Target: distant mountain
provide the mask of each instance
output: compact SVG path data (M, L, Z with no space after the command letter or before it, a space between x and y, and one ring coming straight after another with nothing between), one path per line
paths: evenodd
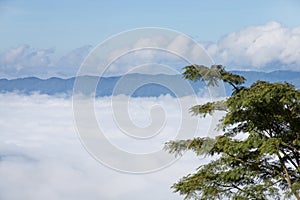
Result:
M96 96L108 96L121 94L130 95L134 97L141 97L158 96L168 94L172 96L186 96L196 92L203 91L205 87L205 83L199 82L196 83L189 81L191 87L187 87L183 84L181 75L167 75L161 74L157 75L135 74L129 74L124 77L120 76L116 77L103 77L99 78L94 76L87 76L77 77L81 84L78 88L81 93L90 93L92 88L91 85L97 85L96 92ZM30 94L34 92L38 92L42 94L54 95L55 94L63 94L72 95L75 77L67 79L57 78L55 77L47 79L41 79L34 77L28 77L26 78L21 78L9 80L7 79L0 79L0 93L15 92L26 94ZM300 72L286 71L276 71L268 73L252 71L232 71L243 76L247 79L246 85L248 86L258 80L263 80L273 82L282 82L286 81L293 84L298 88L300 88ZM231 88L226 85L226 93L231 94ZM142 87L135 88L137 85Z
M246 84L248 86L258 80L262 80L270 82L288 82L294 85L295 85L296 88L300 88L300 72L294 71L276 71L265 73L267 72L248 71L232 71L232 72L243 76L247 79Z
M158 96L168 94L172 96L185 96L190 95L202 88L206 87L204 83L200 83L189 82L191 86L184 88L183 80L181 75L162 75L164 74L156 75L134 74L129 74L124 77L120 76L116 77L103 77L99 78L95 76L86 76L76 77L80 84L77 92L87 94L94 93L93 86L97 84L96 93L97 96L108 96L121 94L130 95L134 97ZM21 78L9 80L7 79L0 79L0 93L15 92L25 94L30 94L36 92L43 94L53 95L58 94L64 94L71 95L73 92L73 88L75 81L75 77L67 79L57 78L55 77L47 79L41 79L34 77L28 77L26 78ZM133 87L133 91L129 90ZM137 88L136 86L142 86Z

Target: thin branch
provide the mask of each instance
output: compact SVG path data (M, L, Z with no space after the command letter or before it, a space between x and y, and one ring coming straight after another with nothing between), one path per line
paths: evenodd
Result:
M285 178L288 184L290 189L292 190L292 184L289 173L285 164L283 160L282 159L282 158L279 153L278 151L277 155L280 161L282 167L285 173ZM300 197L298 193L297 192L296 190L294 193L293 191L293 193L297 200L300 200Z
M285 153L285 151L281 150L279 151L284 154L284 155L295 168L296 170L298 167L297 165L290 156Z

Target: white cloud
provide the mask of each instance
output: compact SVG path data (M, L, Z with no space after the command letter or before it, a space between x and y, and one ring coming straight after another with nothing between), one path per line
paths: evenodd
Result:
M0 199L9 200L29 199L34 200L46 199L69 200L95 199L117 200L122 199L126 200L151 199L182 199L182 197L172 193L170 186L183 175L193 171L203 160L196 159L192 154L188 154L170 167L152 174L135 175L120 173L106 167L98 163L85 151L76 134L72 114L72 103L70 99L35 94L30 96L23 96L15 94L0 94L0 101L1 114L0 119L1 132L0 139ZM153 105L161 104L169 114L167 116L169 120L165 131L174 131L174 127L178 126L178 104L176 99L169 97L160 97L158 98L148 98L132 99L129 109L133 120L138 119L139 114L147 115ZM96 100L96 107L101 119L106 119L105 130L111 133L119 132L117 128L110 118L112 112L105 106L111 104L108 97ZM116 143L124 148L129 148L126 144L125 136L109 138ZM200 122L199 131L207 132L209 122L208 118ZM156 143L162 143L176 133L170 133L157 138ZM145 116L136 121L141 125L147 124L149 119ZM144 152L158 146L143 143L150 146L143 148ZM134 151L138 151L138 144L130 148Z
M135 69L138 68L145 73L156 74L165 73L163 65L173 69L173 72L181 73L182 68L186 65L197 63L207 64L208 65L212 64L211 60L202 46L189 37L183 34L162 29L150 30L145 29L144 35L139 34L137 33L136 35L141 35L141 38L137 38L134 41L131 37L130 39L122 35L118 36L107 41L96 48L94 54L88 59L87 66L91 68L99 66L95 71L105 71L101 68L107 67L105 74L106 76L126 74L127 73L132 73L132 69L136 73ZM153 70L149 64L156 65L161 65L162 69L157 71ZM134 31L131 36L135 39ZM107 47L107 51L103 49ZM147 69L147 64L149 68Z
M0 77L8 78L12 78L30 76L35 76L43 78L48 78L52 76L67 77L71 76L75 76L78 69L80 65L88 53L91 48L90 44L73 50L68 53L57 60L52 56L55 52L55 50L51 48L49 49L39 49L33 48L28 45L22 45L0 52Z
M182 66L188 65L189 63L183 60L179 57L169 52L160 50L142 49L140 50L134 51L126 54L118 59L108 67L105 75L107 76L116 75L120 75L130 73L137 73L158 74L162 73L173 74L178 74L181 70ZM117 52L112 52L115 53Z
M300 28L298 27L290 29L277 22L271 22L258 26L251 26L236 32L231 33L221 38L217 43L205 45L210 55L214 58L217 63L228 65L229 68L236 68L243 69L243 67L248 67L248 69L270 69L274 70L279 69L283 69L300 70Z
M54 64L55 66L64 67L69 67L78 68L90 51L92 47L91 45L86 45L81 47L80 47L73 50L68 53L62 57Z
M21 46L7 50L7 51L0 54L0 59L1 67L4 68L12 68L17 70L21 70L23 68L27 67L48 66L51 62L49 56L51 54L54 52L53 49L34 49L27 45L21 45Z
M96 51L93 58L89 58L87 65L90 71L86 72L94 75L111 62L114 62L106 69L105 76L125 74L140 65L140 72L153 73L151 66L147 68L147 64L152 63L169 66L180 73L183 66L191 64L184 59L186 59L193 63L208 65L212 63L209 57L210 56L218 63L228 66L228 69L267 70L287 69L294 70L300 70L300 27L289 28L277 22L270 22L263 25L247 27L239 31L230 33L221 38L217 43L206 43L204 46L209 56L207 56L205 51L191 39L184 35L169 32L162 29L159 36L160 31L144 36L143 34L136 40L123 37L107 40L106 46L100 46L100 50ZM39 49L31 47L28 45L20 45L20 46L0 52L0 77L11 78L29 76L35 76L46 78L53 76L66 77L75 76L78 69L84 59L91 50L91 46L87 45L74 49L57 59L52 56L55 53L53 49ZM151 50L147 47L155 47ZM175 52L180 55L171 54ZM161 71L155 71L154 73L159 73ZM160 48L165 50L157 50ZM162 69L162 73L166 72Z

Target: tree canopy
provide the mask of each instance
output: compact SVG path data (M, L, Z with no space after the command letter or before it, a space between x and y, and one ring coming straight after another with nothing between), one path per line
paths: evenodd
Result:
M232 86L233 90L232 95L224 100L193 106L191 112L202 117L213 114L218 109L226 112L220 123L219 129L223 130L223 134L214 138L192 138L188 140L170 141L165 144L166 150L177 155L189 150L193 151L199 156L204 154L218 157L207 164L201 166L193 173L182 178L172 186L174 191L184 195L186 199L222 199L226 198L235 199L282 199L283 196L287 198L293 197L299 200L300 186L300 91L288 83L271 83L263 81L257 81L249 87L242 86L245 81L244 77L228 72L222 65L214 65L210 67L195 65L185 67L183 77L194 81L203 80L214 87L219 79ZM242 134L244 137L236 137Z

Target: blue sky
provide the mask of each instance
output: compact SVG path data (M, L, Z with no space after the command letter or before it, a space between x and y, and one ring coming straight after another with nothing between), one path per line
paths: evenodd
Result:
M258 26L266 24L269 22L276 22L287 28L292 29L300 26L300 2L296 0L266 0L262 1L258 0L252 1L230 0L192 1L160 1L156 0L148 1L89 1L69 0L61 1L57 0L47 1L33 0L29 1L21 0L0 0L0 27L1 43L0 52L4 52L22 45L26 44L33 50L48 50L50 58L59 59L75 49L88 45L94 46L101 42L110 36L129 29L144 27L160 27L173 29L184 33L196 39L201 42L212 42L216 43L221 39L228 34L239 31L250 26Z

